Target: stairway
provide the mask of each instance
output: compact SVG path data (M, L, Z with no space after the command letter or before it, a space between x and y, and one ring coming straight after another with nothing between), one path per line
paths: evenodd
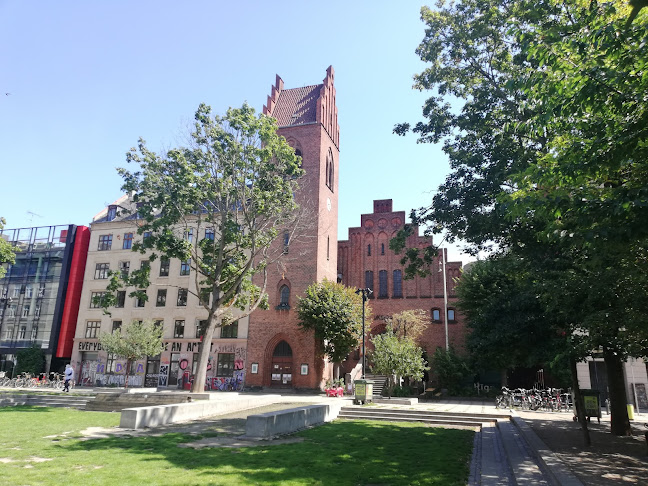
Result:
M387 381L387 376L381 375L365 374L365 378L374 382L373 387L373 396L378 397L382 396L382 393Z
M435 426L444 425L474 427L477 431L474 440L469 482L468 486L508 486L532 484L536 486L551 486L559 484L580 484L569 482L555 481L552 471L538 461L537 452L530 446L516 421L512 420L509 414L496 414L449 412L440 412L406 409L390 409L377 407L347 406L341 409L337 418L351 420L382 420L396 422L402 421L419 422Z
M0 407L26 405L35 406L75 408L81 410L85 410L87 402L94 397L91 395L79 395L63 393L39 393L0 393Z

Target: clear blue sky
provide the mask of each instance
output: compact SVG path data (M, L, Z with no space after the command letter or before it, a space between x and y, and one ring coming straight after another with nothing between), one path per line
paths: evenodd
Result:
M260 111L278 73L288 88L321 83L330 64L334 67L340 130L339 238L346 239L349 227L358 226L361 214L372 212L372 200L391 198L397 211L429 205L433 192L450 169L440 146L418 144L413 136L402 138L392 134L394 123L420 120L422 103L430 94L412 90L412 76L425 68L414 52L425 31L419 15L422 3L406 1L341 2L267 1L44 1L0 0L0 159L1 163L0 216L7 218L7 228L74 223L86 226L97 212L120 196L121 180L115 169L126 165L125 153L142 136L152 150L160 150L180 143L181 134L200 102L207 102L217 114L246 101ZM450 258L468 260L453 250Z

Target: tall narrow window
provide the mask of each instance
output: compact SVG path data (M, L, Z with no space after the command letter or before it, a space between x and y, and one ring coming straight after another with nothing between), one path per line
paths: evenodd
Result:
M177 302L177 306L186 306L187 304L188 289L184 288L179 288L178 291Z
M167 289L158 289L157 293L156 304L157 307L163 307L166 305Z
M329 147L329 149L326 160L326 184L329 189L333 192L334 182L334 161L332 151Z
M433 322L440 322L440 309L436 308L434 309L432 309L432 318Z
M367 247L367 256L371 256L371 244L368 244Z
M385 253L385 244L383 243L381 243L381 255L384 255Z
M119 308L123 308L125 304L126 291L118 291L117 290L115 307Z
M455 322L455 310L453 309L448 309L448 322Z
M185 321L183 320L177 320L175 321L174 330L174 338L183 338L184 336Z
M116 206L112 205L111 204L108 208L107 215L107 220L110 221L114 220L116 216L117 209Z
M290 289L287 285L283 285L280 289L280 299L279 308L282 308L287 309L291 306L289 306L290 294Z
M119 262L119 268L122 278L126 278L129 275L130 263L129 261L121 261L123 262Z
M122 325L122 321L120 320L116 320L112 322L112 333L114 333L118 330L121 330Z
M284 232L283 245L284 245L283 252L285 254L287 254L289 250L290 236L288 232Z
M132 247L133 237L133 233L126 233L124 234L123 245L123 249L131 249Z
M170 259L161 259L160 262L160 270L159 275L162 276L169 276L170 263Z
M373 271L365 271L365 288L367 288L373 290L374 286L374 280ZM371 293L370 298L374 295L372 294Z
M379 293L378 297L381 298L387 298L388 296L388 284L387 271L385 270L380 270L379 273Z
M190 243L192 242L193 238L193 229L191 228L184 231L184 239Z
M327 260L331 259L330 258L330 238L331 237L327 236Z
M394 270L393 273L393 297L397 298L401 298L402 296L402 274L401 270Z
M180 275L182 276L186 276L190 275L191 261L189 258L188 260L182 261L181 264Z
M135 299L135 307L141 308L145 307L146 298L138 296ZM140 290L140 292L145 292L142 290Z

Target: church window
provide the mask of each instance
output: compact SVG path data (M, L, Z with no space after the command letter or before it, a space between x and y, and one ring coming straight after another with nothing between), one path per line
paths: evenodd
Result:
M333 192L334 176L334 164L333 155L330 147L326 159L326 184L329 189Z
M378 297L381 298L387 298L388 296L388 283L387 272L386 270L383 270L379 271L379 293Z
M374 286L374 282L373 271L365 271L365 288L367 288L373 290ZM372 294L371 293L370 298L374 295Z

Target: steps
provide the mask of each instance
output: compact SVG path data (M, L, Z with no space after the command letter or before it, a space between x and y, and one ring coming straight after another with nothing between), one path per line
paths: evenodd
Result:
M374 382L373 387L373 396L380 397L386 384L387 376L382 375L365 374L365 378Z
M35 406L75 408L81 410L85 410L87 402L92 399L92 396L86 395L78 395L63 393L0 393L0 407L26 405Z
M536 451L528 443L518 424L512 420L510 414L488 413L442 412L401 408L397 409L376 407L346 406L341 409L338 419L357 420L381 420L397 422L401 421L418 422L435 426L444 425L472 427L477 429L473 446L473 454L470 471L469 486L510 486L519 485L550 486L562 483L553 480L553 476L538 460Z

